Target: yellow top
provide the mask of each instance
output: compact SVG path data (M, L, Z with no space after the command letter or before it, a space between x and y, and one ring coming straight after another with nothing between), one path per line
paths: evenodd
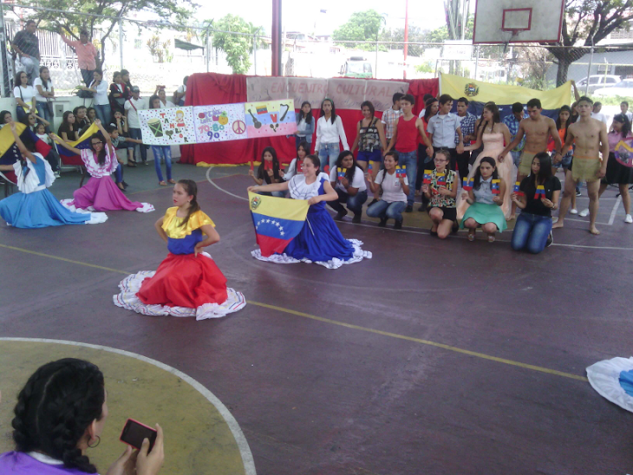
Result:
M215 225L211 219L201 210L192 213L186 225L184 226L179 226L184 218L178 217L176 214L178 210L178 207L172 207L167 210L163 219L162 229L164 230L169 238L176 239L182 239L189 235L194 231L204 225L211 225L215 228Z

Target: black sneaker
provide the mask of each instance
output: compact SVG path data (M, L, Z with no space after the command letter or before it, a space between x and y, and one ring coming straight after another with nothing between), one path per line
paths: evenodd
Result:
M358 214L354 216L352 220L352 223L357 223L355 224L361 223L361 216L362 215Z
M381 218L380 223L379 222L378 227L386 227L386 225L388 218Z
M544 247L549 247L554 243L553 234L551 231L547 239L546 246Z
M406 210L405 208L405 212L409 213L413 211L413 206L411 205L407 205Z
M582 195L581 191L580 190L576 190L576 195L577 197L581 197Z
M394 224L394 229L402 229L402 221L400 220L401 221L396 220Z

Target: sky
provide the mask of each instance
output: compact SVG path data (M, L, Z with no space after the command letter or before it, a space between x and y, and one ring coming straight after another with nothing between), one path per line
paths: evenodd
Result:
M284 0L282 4L282 14L283 30L288 31L299 31L310 34L316 28L316 34L330 34L338 27L346 22L354 12L372 9L381 14L386 14L387 28L404 28L405 6L405 0L364 0L360 1L344 0L320 0L314 1L292 0ZM199 2L207 4L201 7L196 17L201 20L211 18L218 19L229 13L240 15L247 21L259 26L263 26L266 32L270 32L272 20L272 0L239 0L235 2ZM443 0L409 0L409 24L417 26L423 29L434 29L445 24ZM474 6L475 0L471 0L471 6ZM327 10L321 14L320 10Z

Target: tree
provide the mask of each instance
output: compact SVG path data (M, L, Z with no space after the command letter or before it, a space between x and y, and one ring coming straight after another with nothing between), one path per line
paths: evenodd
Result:
M403 46L404 38L404 28L398 28L394 30L383 30L380 36L380 41L389 41L397 43L396 48L400 50ZM414 26L409 26L408 37L409 42L423 42L427 41L426 34L421 28ZM409 44L408 49L408 55L411 56L418 57L422 55L424 50L424 46L417 44ZM390 44L388 49L392 49Z
M249 55L253 50L253 37L248 35L252 35L255 31L259 32L259 30L239 16L228 14L219 20L215 24L211 33L213 36L213 47L222 50L226 54L227 62L231 67L234 74L243 74L247 72L251 64ZM244 33L239 35L228 33L223 33L222 31L238 33Z
M368 10L366 11L353 13L349 20L339 28L333 32L333 39L335 42L348 41L376 41L383 19L381 15L374 10ZM358 48L373 50L376 46L371 44L341 43L348 48L360 47Z
M101 44L101 56L98 62L98 68L102 65L105 59L105 44L107 39L113 31L120 18L135 12L151 12L159 16L165 22L173 19L177 24L183 24L191 17L192 11L189 9L198 6L191 0L48 0L25 0L19 3L58 10L64 10L68 12L63 14L54 11L36 10L26 10L32 12L24 20L33 19L38 23L38 27L50 31L64 31L67 36L78 40L80 29L86 29L92 42L97 30L103 28L105 32L99 40ZM107 18L81 15L80 13L89 13L103 16ZM163 26L162 22L158 22L154 25L159 28Z
M633 0L566 0L565 7L565 16L562 27L562 41L554 47L549 48L550 53L555 57L558 66L556 84L559 86L566 83L569 65L586 54L586 50L576 46L591 46L606 38L614 30L624 27L629 20L633 19Z
M174 56L169 52L170 41L169 40L161 42L159 35L153 35L146 43L151 55L156 59L158 63L171 62Z

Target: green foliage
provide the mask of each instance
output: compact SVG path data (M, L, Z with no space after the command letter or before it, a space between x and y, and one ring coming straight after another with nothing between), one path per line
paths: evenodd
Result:
M39 10L24 10L30 13L25 19L32 19L39 23L37 27L51 31L63 31L69 37L77 39L79 30L86 28L92 40L98 28L105 28L105 33L99 38L101 45L101 65L104 59L105 45L106 39L110 36L118 22L116 18L125 16L138 12L151 12L159 16L165 22L173 21L175 25L182 25L191 17L192 9L197 5L191 0L39 0L22 0L22 4L67 11L70 13L62 13ZM77 13L88 13L106 16L107 18L87 17ZM153 27L159 28L164 27L164 24L158 23Z
M226 55L228 64L230 65L234 74L245 74L248 70L251 64L249 55L253 50L253 39L251 36L235 35L213 31L213 47L222 50ZM260 29L255 27L237 15L228 14L214 24L214 29L224 31L252 34Z
M169 62L173 61L173 54L171 54L169 50L170 42L169 40L161 42L159 35L153 35L146 43L151 55L153 56L158 63ZM188 38L189 42L192 40Z
M348 21L339 28L333 32L333 39L335 42L346 41L376 41L384 18L379 13L374 10L368 10L361 12L357 12L353 14ZM375 49L375 45L367 44L345 43L339 43L344 46L350 48L356 47L371 50ZM381 49L385 50L384 45Z
M417 72L428 73L433 73L434 69L429 63L425 62L416 66L415 69Z

